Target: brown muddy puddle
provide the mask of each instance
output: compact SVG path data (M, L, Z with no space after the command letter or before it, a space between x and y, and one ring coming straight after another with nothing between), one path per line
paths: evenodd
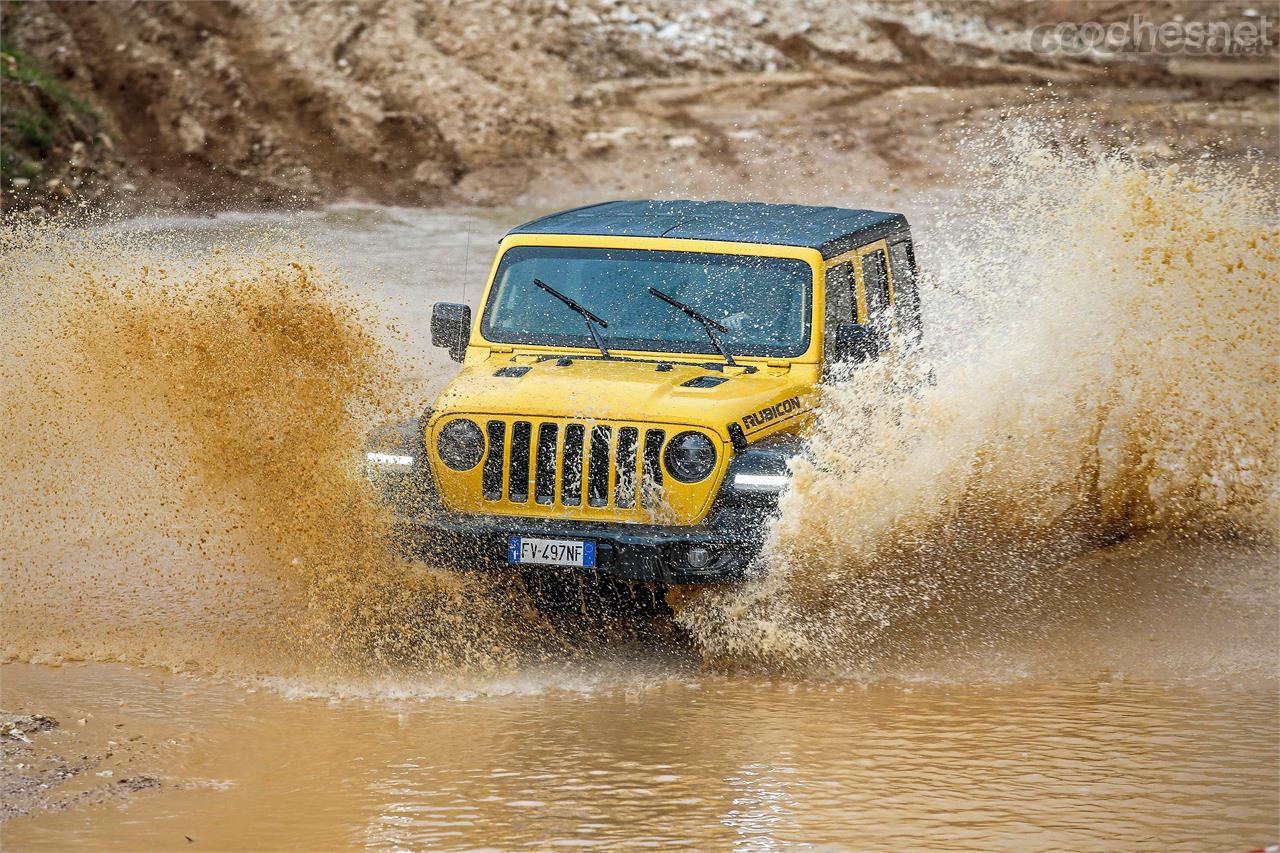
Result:
M0 726L0 832L5 850L538 849L584 847L1026 850L1247 850L1280 841L1280 578L1273 536L1257 549L1220 531L1275 531L1276 233L1248 186L1213 191L1114 162L1097 170L1059 169L1057 188L1092 188L1063 224L1058 193L1014 209L1048 217L996 263L966 263L958 223L935 222L923 197L909 212L924 235L922 258L940 270L925 311L941 367L936 388L905 412L849 384L826 399L820 468L796 475L769 573L756 582L691 601L672 624L630 624L617 633L551 629L507 586L391 562L351 483L362 418L386 383L421 406L455 369L427 341L431 302L475 301L495 238L529 211L436 212L346 207L290 218L238 216L125 222L146 252L97 258L103 241L59 234L43 260L21 260L4 341L31 339L33 346L0 348L6 389L34 389L1 420L2 710L57 720L47 732ZM360 320L292 258L298 243L398 327L393 360L375 356ZM1025 320L989 329L990 346L966 348L973 316L1003 317L1015 301ZM95 310L46 303L79 276ZM1206 315L1192 303L1210 283L1224 310ZM1082 348L1079 328L1110 329L1115 340ZM985 223L1000 233L1020 220L1000 211ZM1202 234L1207 256L1184 251L1187 233ZM186 274L167 258L207 255ZM51 324L45 338L23 330L27 319ZM242 247L284 241L264 257ZM83 442L87 412L98 442Z
M86 773L78 789L107 788L141 776L159 779L161 787L91 805L16 818L3 825L6 849L545 849L555 847L636 847L767 850L794 844L839 849L881 849L1136 850L1245 850L1276 838L1277 698L1273 689L1210 689L1110 679L992 685L814 683L714 676L636 662L613 672L532 672L433 696L423 684L376 688L373 695L334 699L307 697L289 685L245 686L116 665L6 666L3 671L6 707L51 714L64 725L43 737L65 754L94 754L112 739L115 752Z

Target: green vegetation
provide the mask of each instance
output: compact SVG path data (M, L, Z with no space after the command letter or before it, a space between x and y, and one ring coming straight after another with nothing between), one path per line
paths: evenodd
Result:
M15 179L34 180L43 170L43 164L60 155L65 156L65 148L77 141L90 145L97 143L101 119L96 112L5 40L0 39L0 184L8 188Z
M19 143L31 148L42 154L46 154L53 147L54 123L47 114L20 108L13 108L5 112L4 123L6 128L16 132Z
M7 146L0 144L0 177L6 185L16 178L31 180L38 176L40 170L38 165L15 154L8 150Z
M23 54L0 38L0 56L4 57L0 62L0 76L38 89L72 112L89 121L96 121L98 117L95 111L82 100L76 97L60 83L50 77L35 65Z

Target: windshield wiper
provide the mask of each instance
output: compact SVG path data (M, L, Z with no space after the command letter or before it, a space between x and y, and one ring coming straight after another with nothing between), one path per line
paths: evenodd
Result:
M608 322L593 313L575 301L539 279L534 277L533 284L556 298L584 318L589 332L594 343L604 358L612 358L595 328L596 323L602 328L608 328Z
M732 355L715 332L729 334L729 328L714 320L692 307L668 295L654 287L648 287L648 293L666 302L701 324L717 351L725 358L727 365L732 366L737 366Z

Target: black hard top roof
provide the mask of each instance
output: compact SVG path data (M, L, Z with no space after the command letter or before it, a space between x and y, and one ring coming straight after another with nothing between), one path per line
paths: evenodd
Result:
M817 249L827 259L873 241L908 235L908 224L903 214L831 207L745 202L671 200L609 201L568 210L538 218L512 229L509 234L551 234L673 238L796 246Z

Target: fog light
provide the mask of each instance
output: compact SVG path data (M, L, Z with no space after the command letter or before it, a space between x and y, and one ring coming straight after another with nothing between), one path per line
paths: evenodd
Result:
M695 546L688 549L685 556L687 564L693 568L702 568L706 566L710 563L712 556L712 551L708 548L701 546Z
M415 459L412 455L405 455L375 452L366 452L366 463L371 466L395 470L412 470Z
M777 494L785 488L789 481L789 475L740 473L735 475L733 482L735 490L742 492Z

